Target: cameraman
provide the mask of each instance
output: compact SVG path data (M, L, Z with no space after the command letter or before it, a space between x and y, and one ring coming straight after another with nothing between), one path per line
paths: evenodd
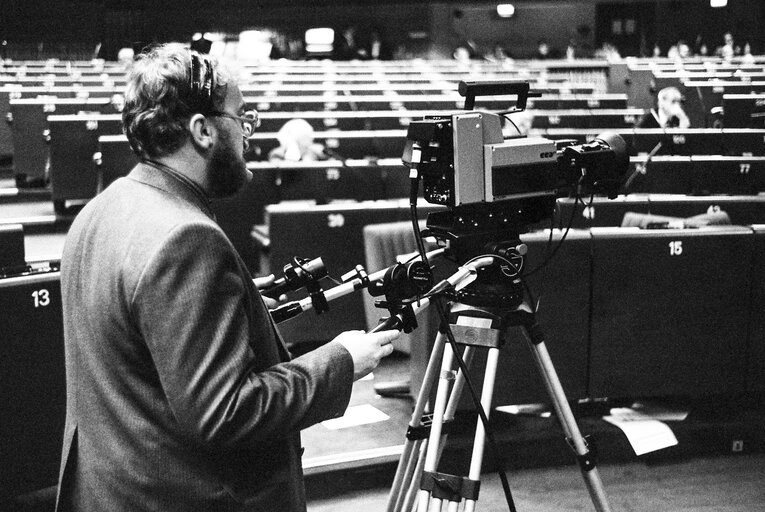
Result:
M68 234L62 258L61 284L63 297L67 391L67 410L57 504L59 511L305 511L299 431L320 421L342 415L348 404L353 381L370 372L392 349L393 331L371 334L347 331L315 351L292 360L256 286L230 241L214 220L209 200L234 194L252 177L243 160L248 137L257 125L257 112L246 112L242 95L232 75L210 58L175 44L152 48L135 61L126 90L123 122L126 135L142 162L89 203L76 218Z
M636 125L637 128L680 128L684 129L690 127L690 121L682 106L684 99L679 90L675 87L666 87L659 92L657 96L657 107L649 111Z

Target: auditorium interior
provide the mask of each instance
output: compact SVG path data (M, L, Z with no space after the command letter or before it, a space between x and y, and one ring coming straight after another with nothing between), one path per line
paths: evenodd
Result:
M412 510L414 495L454 496L483 510L765 511L765 2L758 0L521 0L500 1L278 0L135 0L3 0L0 12L0 510L43 512L55 508L66 400L60 279L61 255L68 228L82 207L139 162L122 130L123 91L134 56L153 43L180 42L235 67L244 100L260 117L245 157L254 177L237 195L212 202L217 220L253 274L297 279L287 299L300 305L273 318L293 354L307 353L346 330L372 330L383 318L396 317L406 334L394 342L396 350L369 376L355 383L347 414L302 431L308 511ZM308 122L321 157L308 160L271 157L280 145L280 128L294 118ZM690 126L640 127L643 117L655 115L660 91L677 88ZM438 366L450 347L470 347L469 383L443 407L441 389L457 373ZM427 250L434 280L460 276L451 286L469 291L421 300L414 263ZM489 320L443 322L439 313L461 307L480 312L487 301L503 312ZM512 229L478 231L484 220L498 212L512 217ZM477 283L498 279L470 294L482 252L498 254ZM296 271L316 262L325 277ZM468 474L481 488L462 486Z

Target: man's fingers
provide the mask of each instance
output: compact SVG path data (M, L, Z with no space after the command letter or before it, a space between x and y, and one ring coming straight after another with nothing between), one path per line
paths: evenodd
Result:
M275 280L275 276L271 273L270 275L261 277L257 277L253 279L255 286L259 289L272 285Z
M388 331L383 331L376 333L378 343L382 346L391 344L393 340L398 338L401 334L400 331L394 330L386 330Z
M261 297L269 310L274 309L275 309L281 305L281 301L264 296Z

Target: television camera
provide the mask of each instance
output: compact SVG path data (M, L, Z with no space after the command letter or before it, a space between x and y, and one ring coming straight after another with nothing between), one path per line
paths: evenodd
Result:
M525 110L528 97L533 96L526 81L461 81L458 90L466 98L465 111L447 115L433 115L410 123L402 160L423 183L423 197L428 202L447 206L446 210L428 214L426 235L432 236L448 247L451 257L460 263L482 254L496 254L501 264L481 269L478 281L462 293L470 304L479 306L497 302L512 306L520 303L523 294L517 282L523 266L525 247L518 238L532 225L552 215L556 198L573 194L604 194L613 199L617 194L629 164L626 142L618 134L607 131L590 142L577 145L572 140L557 141L535 136L516 135L505 138L502 128L502 116ZM517 97L514 108L504 112L494 113L473 110L476 96L492 96L508 95ZM413 188L413 199L419 193Z
M472 266L471 282L459 287L437 284L425 296L444 295L452 299L448 309L438 300L434 301L441 320L422 383L391 492L388 511L410 510L416 498L418 510L441 510L445 500L449 509L475 510L485 440L495 454L499 453L485 410L491 403L499 353L507 326L520 326L532 351L567 439L575 453L597 511L610 511L595 464L594 455L579 430L544 343L544 335L535 318L535 309L525 302L522 274L527 249L519 237L533 224L553 214L556 197L568 194L602 193L612 198L618 193L629 164L625 141L616 134L606 133L585 144L552 141L543 137L503 136L501 115L523 111L530 95L528 82L460 82L459 93L466 97L465 112L434 116L410 123L402 161L410 170L412 223L424 268L430 269L422 237L434 237L461 269ZM464 383L469 389L479 416L468 477L438 472L443 426L452 419ZM472 110L478 95L516 95L515 108L497 114ZM487 349L484 382L480 398L470 378L468 366L475 348ZM428 215L425 232L420 232L415 210L422 178L424 200L448 207ZM515 511L506 477L499 457L498 468L509 510ZM425 427L425 408L436 380L438 384L432 408L432 420ZM405 325L411 315L398 314ZM455 359L459 367L456 377L452 367ZM386 292L387 303L396 295ZM395 308L386 304L393 318Z

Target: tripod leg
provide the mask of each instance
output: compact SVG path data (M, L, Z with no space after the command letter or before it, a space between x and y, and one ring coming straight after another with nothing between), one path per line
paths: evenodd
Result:
M419 456L423 440L415 440L407 439L397 469L389 496L387 508L387 512L397 512L402 510L401 505L407 490L413 481L419 481L412 473L417 466L415 462ZM411 418L409 423L410 427L417 427L422 426L422 419L434 381L438 378L438 371L441 358L442 360L446 338L444 334L439 332L434 344Z
M439 450L444 414L446 408L450 385L454 378L455 373L452 369L454 354L451 346L449 345L444 347L441 370L433 413L433 419L429 436L427 450L424 467L424 471L431 472L435 472L437 467ZM417 510L420 512L427 512L430 499L430 493L426 490L420 490L418 494L418 506ZM440 507L441 500L437 499L433 499L433 505ZM439 334L439 338L444 337ZM440 510L438 507L434 510Z
M499 349L495 348L491 348L488 352L485 368L484 380L482 389L481 404L488 418L490 413L499 354ZM478 481L480 480L486 435L485 428L480 418L477 421L473 450L468 476L471 480ZM465 503L465 512L473 512L475 509L476 501L473 499L467 499Z
M427 441L425 440L419 444L419 455L416 461L416 465L412 473L413 479L408 483L409 487L404 497L400 510L407 511L412 511L419 489L419 482L421 478L425 461L427 446Z
M565 434L576 453L584 480L594 505L598 512L609 512L610 508L598 471L588 449L587 444L579 429L547 350L540 328L536 325L523 330L536 361Z
M417 495L429 444L427 439L407 440L402 453L388 500L387 512L398 512L411 510ZM439 333L432 351L422 384L410 422L410 426L422 426L422 419L425 409L434 381L437 377L438 365L443 357L444 346L446 345L446 337L443 333ZM465 377L462 372L458 372L454 385L448 396L448 401L443 417L443 421L449 421L453 419L459 404L460 396L464 387ZM474 347L466 346L463 356L466 366L470 366L475 351ZM442 453L446 436L442 431L435 464L437 466Z
M458 370L449 397L444 414L443 422L448 422L453 420L459 406L461 396L464 389L465 381L466 377L461 370ZM475 347L470 346L466 346L462 356L464 362L467 368L471 366L475 351ZM448 435L442 432L436 466L440 462L442 453L443 453Z
M416 467L412 473L412 479L406 483L411 487L403 500L403 506L397 509L407 511L412 509L422 476L428 444L427 439L418 444L419 450L419 456ZM460 397L464 387L465 381L465 375L459 370L457 376L451 390L443 419L444 423L453 420L459 404ZM470 367L475 352L475 348L467 345L462 355L466 367ZM448 435L442 431L436 462L436 467L441 459L446 440Z

